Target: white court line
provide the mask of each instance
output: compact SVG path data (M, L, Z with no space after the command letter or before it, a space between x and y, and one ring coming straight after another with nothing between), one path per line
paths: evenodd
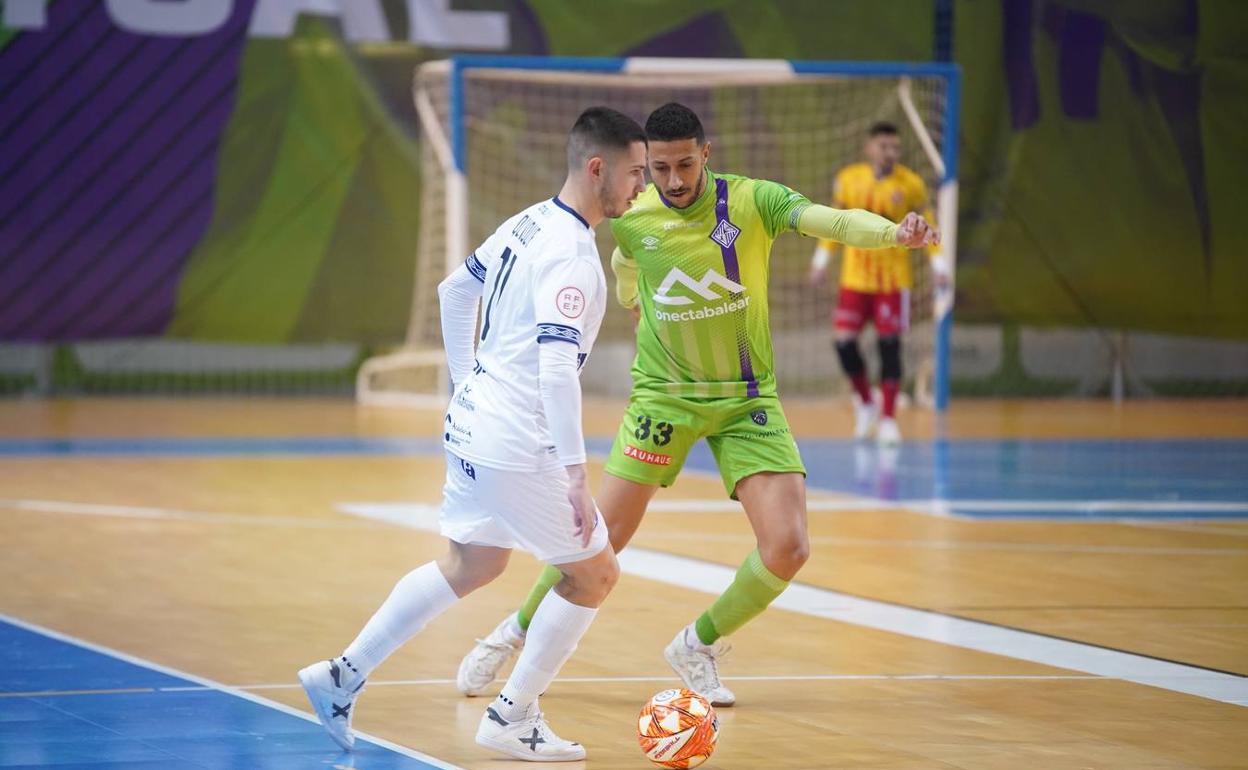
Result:
M1237 538L1248 538L1248 529L1237 527L1231 522L1204 521L1200 522L1192 521L1159 521L1128 519L1123 519L1116 522L1135 527L1160 529L1175 532L1184 532L1221 535Z
M912 540L875 538L853 538L834 536L811 536L810 544L840 547L862 547L946 551L989 552L1026 552L1039 553L1149 555L1241 556L1248 555L1248 548L1178 547L1094 545L1071 545L1021 542ZM755 543L755 536L749 533L663 532L662 539L707 542Z
M1248 678L1208 670L1119 651L864 598L802 584L792 584L771 606L809 615L1033 663L1123 680L1237 705L1248 705ZM732 582L736 569L657 552L630 548L618 554L622 570L632 575L719 595Z
M278 711L314 724L323 729L316 717L281 703L174 668L165 666L7 615L0 612L1 621L38 634L173 677L195 682L203 689L216 691L246 700ZM357 738L397 753L426 763L442 770L466 770L460 767L354 728ZM327 741L327 748L333 744Z
M1248 553L1248 548L1178 547L1098 545L1069 545L1041 543L987 541L954 541L816 536L809 538L813 544L850 547L874 547L941 551L1069 553L1096 554L1151 555L1242 556ZM414 503L339 503L337 509L353 515L415 529L438 532L438 510L436 506ZM676 533L663 534L664 539L753 543L754 535L747 533ZM695 511L691 504L699 501L679 500L682 510ZM708 501L718 509L720 501Z
M775 682L786 681L805 682L828 681L1096 681L1111 682L1115 680L1093 675L996 675L950 674L829 674L825 675L759 675L721 676L722 681L744 681ZM677 677L671 674L664 676L572 677L557 677L558 684L599 684L648 682L659 683L679 681ZM454 678L371 681L367 684L371 688L381 686L447 686L455 684ZM261 684L257 685L238 685L239 689L253 690L299 688L297 684Z
M867 497L819 498L807 500L807 511L827 512L895 509L899 508L915 512L956 514L962 511L978 512L989 511L1017 512L1112 513L1152 512L1159 513L1248 513L1248 503L1228 501L1163 501L1096 499L1084 500L1063 500L965 499L941 500L918 498L891 500ZM739 502L731 500L660 499L651 502L646 512L675 513L708 513L737 512L743 510Z
M799 613L1033 663L1107 677L1243 706L1248 705L1248 678L1086 644L869 599L794 582L773 602L772 606ZM622 571L637 577L716 595L722 593L735 576L735 568L645 549L631 547L618 554ZM407 515L395 505L340 504L340 509L357 516L378 517L404 527L437 531L437 509L432 506L409 506Z
M200 523L225 524L243 524L289 528L312 529L360 529L362 522L345 522L333 519L313 520L288 516L268 516L249 514L200 512L152 507L101 504L46 500L0 498L0 508L42 513L154 520L185 521Z
M938 506L954 512L973 511L1044 512L1052 511L1086 513L1118 513L1149 512L1182 514L1190 512L1209 513L1239 513L1248 514L1248 503L1221 501L1159 501L1102 499L1084 500L990 500L978 499L954 500L926 500L898 501L903 507L918 506Z
M790 682L891 681L947 682L980 681L1087 681L1114 682L1118 680L1092 675L1011 675L989 674L828 674L824 675L745 675L720 677L725 681ZM191 686L129 688L90 690L54 690L0 693L0 698L29 697L63 697L197 692L211 691L215 688L197 685ZM664 676L566 677L558 677L558 684L679 683L678 678L671 674ZM369 680L368 688L400 686L431 686L448 687L455 684L456 680L448 678L427 679ZM235 689L247 691L278 690L299 690L301 685L294 683L230 685Z

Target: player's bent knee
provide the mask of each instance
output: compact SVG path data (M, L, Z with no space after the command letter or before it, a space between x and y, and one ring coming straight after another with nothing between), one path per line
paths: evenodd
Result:
M599 606L607 597L618 581L620 574L618 562L612 554L609 558L602 558L601 554L564 571L564 576L556 588L563 597L576 604L594 607Z
M759 550L764 566L777 577L786 580L791 580L800 570L808 560L810 555L809 539L802 533L797 533L780 539L773 543L760 544Z

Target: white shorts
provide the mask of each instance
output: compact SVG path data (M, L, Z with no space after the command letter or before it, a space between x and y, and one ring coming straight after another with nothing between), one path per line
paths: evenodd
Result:
M567 496L568 486L567 474L562 466L531 472L508 471L475 465L446 451L447 471L443 502L439 517L441 533L455 542L525 550L541 561L554 565L576 562L594 556L608 545L607 529L600 513L595 510L596 520L588 547L583 546L573 523L573 510Z

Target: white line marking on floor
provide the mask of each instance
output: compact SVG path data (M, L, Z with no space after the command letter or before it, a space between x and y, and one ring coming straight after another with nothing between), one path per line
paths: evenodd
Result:
M915 674L841 674L811 675L746 675L721 677L723 681L784 682L902 681L934 682L999 681L1088 681L1115 682L1119 680L1092 675L1012 675L990 674ZM200 692L214 689L206 686L187 686L89 690L56 690L0 693L0 698L32 697L100 696L126 694ZM557 679L559 684L671 683L680 682L674 674L663 676L561 677ZM402 686L429 686L452 687L456 680L449 678L425 679L369 680L369 688ZM298 690L302 686L297 683L229 685L236 689L246 691L284 690Z
M162 665L1 613L0 620L23 629L160 673L194 682L204 689L216 691L246 700L320 726L315 716L258 695L174 668ZM355 729L356 737L408 757L419 760L442 770L466 770L461 767ZM327 747L331 745L327 739Z
M1178 547L1097 545L986 541L958 541L870 538L853 538L834 536L811 536L812 544L846 547L871 547L939 551L1010 552L1146 555L1241 556L1248 554L1248 548ZM337 509L353 515L424 531L439 532L437 506L414 503L339 503ZM665 532L662 537L668 540L680 540L754 543L754 537L751 533ZM691 506L682 506L682 510L696 510ZM698 501L678 501L684 504Z
M1240 677L1085 644L868 599L801 584L793 584L773 603L774 607L948 645L1064 669L1133 682L1238 705L1248 705L1248 678ZM622 570L632 575L715 594L721 593L736 575L733 568L631 547L619 555Z
M1248 678L1209 671L1204 669L1042 635L858 597L834 591L795 583L775 600L773 607L933 642L1104 677L1109 677L1238 705L1248 705ZM735 568L630 546L619 554L621 570L631 575L718 596L735 577ZM339 505L342 510L357 516L380 517L402 526L437 531L436 508L424 505L421 510L403 512L395 504L377 505L355 503Z
M0 507L28 512L151 520L181 521L216 524L239 524L306 529L356 529L373 526L365 522L353 522L331 519L312 519L290 516L201 512L142 506L117 505L47 500L0 498Z

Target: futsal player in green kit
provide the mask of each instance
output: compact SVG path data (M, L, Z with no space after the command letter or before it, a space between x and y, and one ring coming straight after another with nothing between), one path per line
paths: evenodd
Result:
M656 490L674 482L694 442L705 437L715 458L727 493L741 502L757 538L757 548L745 558L732 583L700 617L678 632L663 654L687 686L719 706L732 705L736 697L719 680L716 662L728 650L724 638L761 613L784 590L808 558L805 470L776 392L768 308L769 259L772 243L781 233L792 231L861 248L920 247L938 241L936 230L913 213L897 224L864 210L838 210L812 203L807 197L778 183L712 172L705 166L711 149L696 113L672 102L653 111L646 124L651 183L626 214L610 223L618 246L612 257L618 301L639 316L632 392L596 498L617 553L631 540ZM526 629L540 602L561 574L548 566L519 610L504 620L463 659L457 677L458 688L468 696L484 693L508 659L523 646Z

